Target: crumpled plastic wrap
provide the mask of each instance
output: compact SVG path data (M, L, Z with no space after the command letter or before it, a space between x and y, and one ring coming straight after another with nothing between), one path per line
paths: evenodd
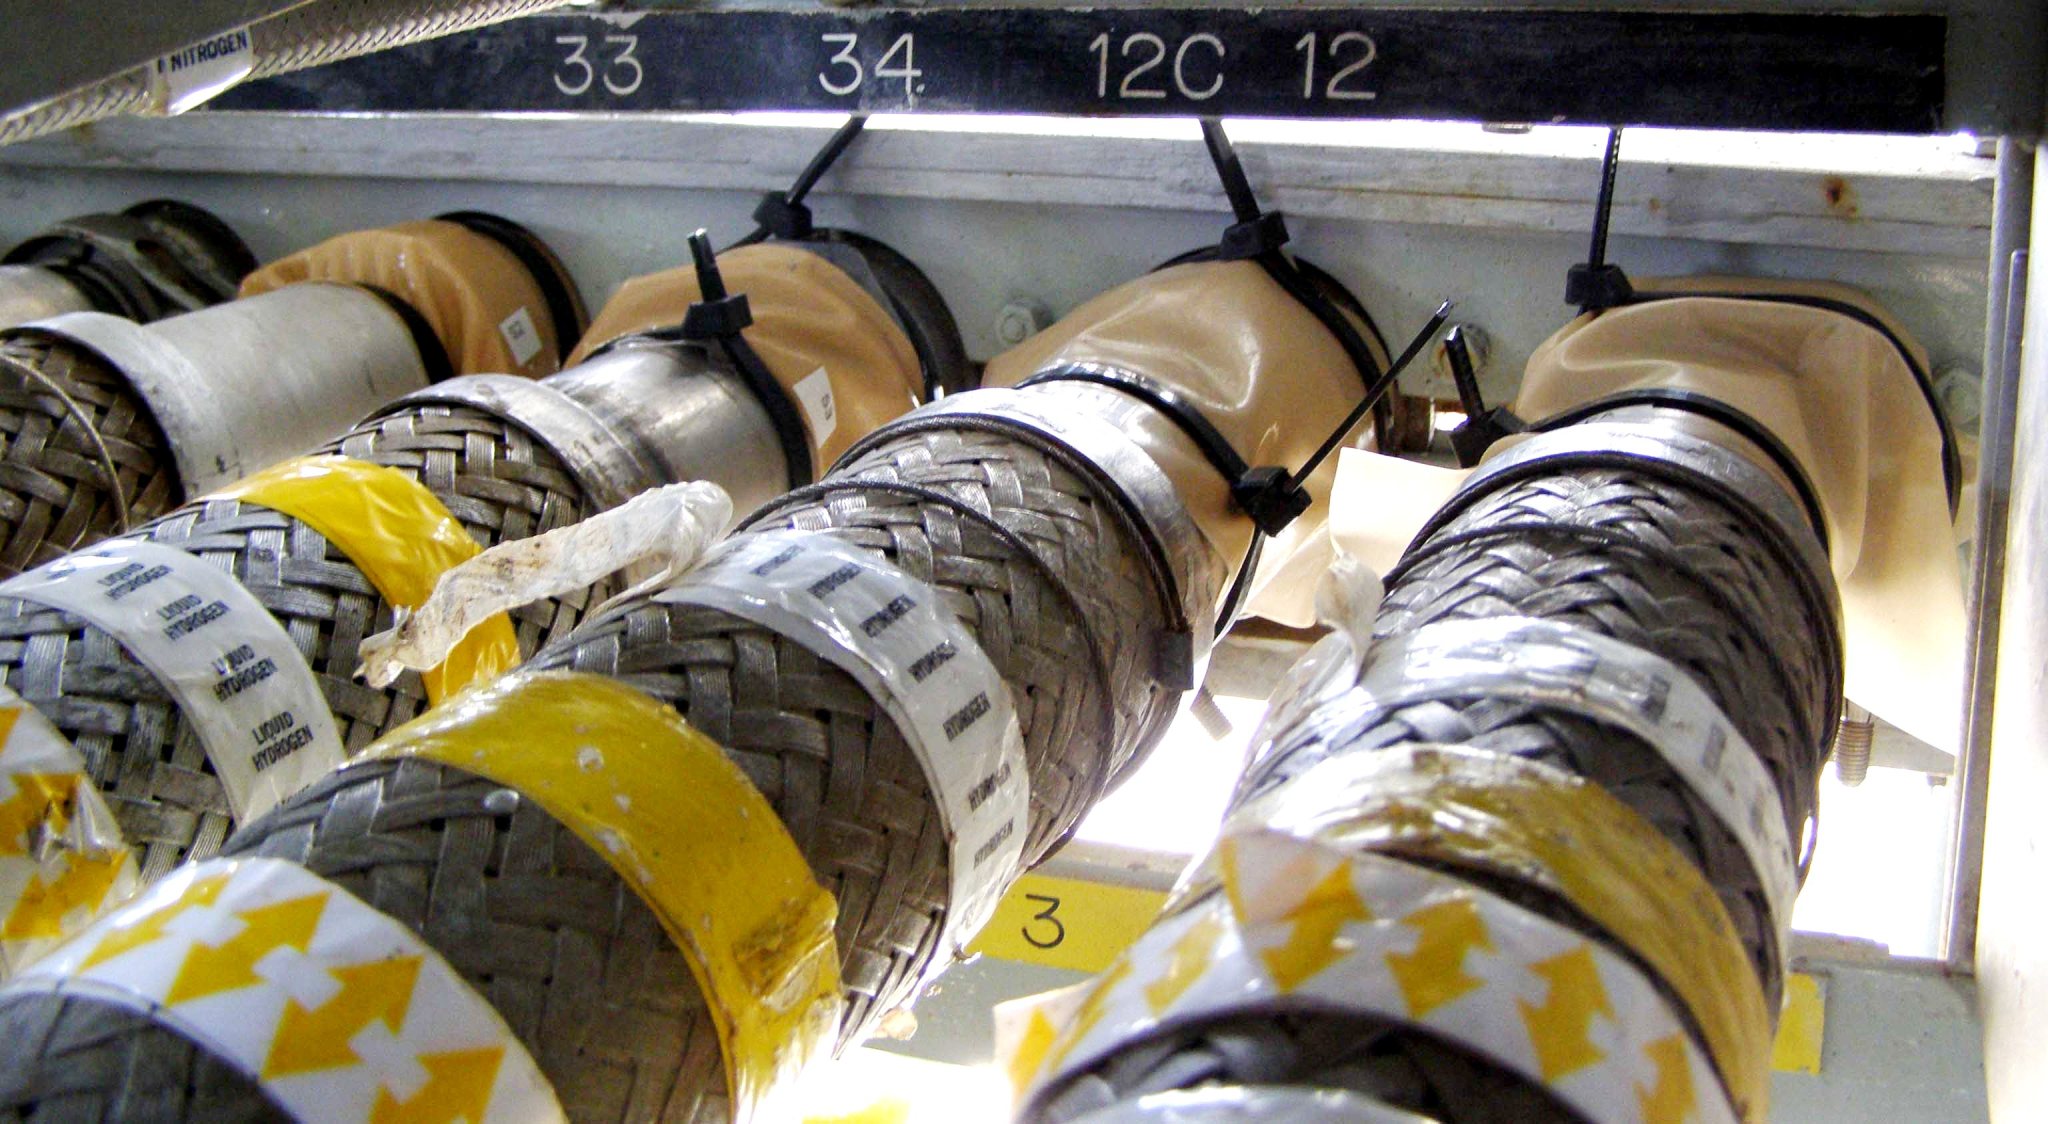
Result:
M501 543L446 571L418 609L402 613L395 628L363 639L359 672L372 686L386 686L405 670L437 667L456 644L476 626L502 612L541 599L590 586L604 576L622 570L634 571L638 584L619 596L628 597L667 582L692 566L733 521L732 501L717 484L694 480L650 490L609 511L535 537Z

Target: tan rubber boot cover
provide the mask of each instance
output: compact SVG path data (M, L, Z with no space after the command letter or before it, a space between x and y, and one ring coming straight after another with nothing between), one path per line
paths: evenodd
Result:
M559 370L560 342L543 291L524 265L501 244L451 221L423 220L341 235L266 265L243 280L239 295L248 297L302 281L315 280L373 285L401 298L418 311L443 344L455 375L507 373L538 379Z
M1574 320L1538 348L1530 360L1515 411L1533 421L1626 389L1665 388L1697 391L1727 403L1767 426L1801 464L1820 501L1845 617L1846 694L1912 736L1951 753L1959 742L1965 617L1961 574L1941 464L1939 428L1907 364L1879 331L1839 313L1791 304L1724 298L1678 298L1626 306ZM1390 514L1377 497L1394 493L1446 497L1462 475L1445 473L1425 487L1420 466L1392 472L1354 457L1342 470L1338 540L1373 552L1400 533L1384 524L1366 530L1352 524ZM1640 290L1817 295L1859 306L1890 327L1926 366L1916 344L1862 293L1836 285L1723 278L1687 278L1637 284ZM1527 438L1510 438L1497 451Z
M855 280L821 256L794 246L763 242L718 254L718 267L729 293L746 295L754 322L742 334L767 368L797 404L811 439L816 472L821 475L855 442L916 406L924 381L913 344L892 316ZM572 366L602 346L624 336L681 324L688 307L700 299L694 267L687 266L629 279L602 308L569 358Z
M982 385L1007 387L1049 368L1072 363L1092 363L1115 367L1166 384L1197 408L1250 466L1300 467L1364 393L1360 375L1332 332L1253 261L1193 263L1167 268L1126 283L1083 304L1054 325L988 363ZM1313 590L1328 558L1327 518L1336 462L1329 461L1305 482L1315 506L1267 543L1246 611L1264 615L1298 610L1302 624L1313 623ZM1163 417L1132 435L1168 475L1227 572L1235 572L1251 542L1254 526L1230 500L1228 485L1185 434Z

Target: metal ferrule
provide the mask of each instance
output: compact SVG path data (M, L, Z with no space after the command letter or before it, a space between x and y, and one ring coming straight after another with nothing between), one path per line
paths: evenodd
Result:
M366 422L401 414L423 405L448 405L472 408L516 424L557 457L574 478L579 488L604 510L615 507L643 491L662 484L662 470L639 445L627 439L589 409L546 382L505 375L471 375L443 381L392 402L372 415Z
M1157 556L1155 562L1171 601L1169 615L1176 631L1162 638L1158 674L1170 686L1188 690L1201 683L1214 644L1216 612L1225 585L1222 562L1203 537L1169 477L1128 433L1129 428L1167 424L1141 403L1100 387L1060 382L1018 390L986 389L952 395L923 407L887 428L890 435L970 419L1022 431L1063 451L1113 491ZM850 461L870 443L862 441L842 458Z
M1795 498L1796 493L1782 473L1765 467L1760 452L1755 459L1737 450L1750 444L1733 430L1698 415L1685 415L1682 427L1661 418L1656 424L1591 421L1537 435L1487 459L1468 477L1457 493L1416 537L1418 542L1461 512L1470 502L1514 480L1531 474L1536 466L1567 462L1624 465L1630 462L1675 466L1713 485L1740 504L1766 517L1809 574L1817 579L1831 574L1821 533ZM1820 580L1830 611L1839 617L1839 599L1832 580Z
M636 464L653 466L659 474L655 484L699 480L717 483L730 494L736 514L752 511L786 491L787 470L770 417L746 385L695 346L628 338L578 366L542 381L544 385L570 399L630 447Z
M0 265L0 330L70 312L89 311L94 307L90 297L55 271L33 265Z
M203 494L288 458L332 436L391 399L427 384L428 375L409 326L376 294L348 284L306 283L146 325L95 312L71 313L14 329L68 341L96 354L126 376L165 434L187 496Z

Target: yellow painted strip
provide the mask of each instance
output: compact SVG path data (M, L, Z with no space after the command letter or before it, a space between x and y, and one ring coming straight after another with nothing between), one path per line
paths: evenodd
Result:
M1816 1075L1821 1072L1827 986L1827 978L1806 973L1792 973L1787 979L1784 1000L1772 1057L1772 1067L1776 1071Z
M383 599L408 610L423 604L444 571L482 551L472 537L425 486L403 472L340 456L313 456L285 462L216 492L215 496L259 504L302 520L334 543L365 573ZM443 664L421 674L429 700L438 703L476 682L489 681L521 662L516 637L508 617L499 613L475 628L451 650Z
M1087 972L1102 971L1151 924L1168 896L1162 892L1107 884L1099 881L1031 874L1022 876L998 905L992 918L968 951L1004 959Z
M669 708L633 688L600 676L563 671L507 676L392 732L365 751L369 757L430 759L498 781L532 799L597 851L649 905L683 953L707 1003L723 1050L735 1113L742 1120L774 1091L787 1088L806 1065L827 1053L837 1034L841 999L835 901L819 883L771 805L718 747Z

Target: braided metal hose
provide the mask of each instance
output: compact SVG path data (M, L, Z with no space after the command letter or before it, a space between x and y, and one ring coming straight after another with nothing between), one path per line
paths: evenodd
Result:
M0 575L19 573L126 528L130 519L151 519L172 509L182 494L172 456L158 424L129 381L99 357L73 343L45 335L0 338L0 537Z
M721 1058L697 984L649 910L601 860L526 801L508 819L509 793L460 769L413 762L354 765L240 831L225 855L289 858L337 880L422 933L508 1018L575 1119L715 1119L727 1116ZM866 550L937 590L1013 689L1032 786L1025 856L1037 856L1070 830L1113 773L1155 740L1176 694L1159 683L1142 638L1162 631L1175 610L1129 503L1075 450L1024 427L937 411L880 430L821 483L769 505L738 537L796 528ZM768 800L839 907L837 935L847 1000L840 1041L855 1041L934 970L948 904L948 847L929 779L897 723L857 679L792 638L718 610L639 598L622 603L535 655L528 668L603 672L674 706L732 756ZM1055 405L1101 397L1092 387L1017 392Z
M1600 454L1592 438L1554 458L1538 456L1476 480L1418 536L1389 580L1374 639L1381 648L1451 620L1553 621L1660 656L1697 683L1758 754L1782 800L1788 837L1796 846L1814 805L1816 777L1840 694L1839 623L1818 538L1770 485L1744 493L1698 464ZM1272 752L1251 764L1233 805L1310 795L1284 787L1320 763L1426 743L1460 746L1537 761L1592 782L1646 822L1701 874L1719 901L1773 1012L1783 971L1779 950L1789 918L1771 913L1758 866L1689 780L1636 733L1595 721L1557 695L1515 686L1512 663L1501 672L1511 684L1477 682L1410 705L1383 704L1359 688L1324 701L1292 727L1325 732L1278 739ZM1199 1086L1305 1086L1352 1090L1447 1121L1579 1119L1540 1085L1441 1034L1406 1020L1295 1008L1284 1013L1244 1011L1182 1021L1130 1042L1063 1079L1038 1105L1033 1120L1064 1121L1156 1091ZM1395 850L1406 863L1442 872L1633 959L1679 1020L1699 1037L1698 1014L1636 951L1566 896L1520 876Z
M248 78L259 79L337 61L362 54L463 31L556 6L561 0L315 0L249 26L253 68ZM0 144L8 144L115 115L163 111L163 94L154 83L150 66L142 66L95 84L0 118Z
M160 876L180 861L214 853L232 826L226 794L196 731L169 688L109 634L78 616L17 598L0 596L0 665L10 686L45 714L88 759L138 857L145 882ZM423 710L427 698L417 674L407 674L388 688L372 689L353 679L361 638L392 625L392 609L354 560L310 526L281 512L231 499L209 499L187 504L129 536L184 549L227 569L284 625L307 660L334 713L344 745L352 751ZM566 464L547 444L516 424L478 409L424 404L366 423L321 449L405 472L426 485L481 544L522 538L572 523L597 510L579 477L584 466ZM523 650L530 651L577 620L588 596L573 593L556 602L528 606L514 618Z

